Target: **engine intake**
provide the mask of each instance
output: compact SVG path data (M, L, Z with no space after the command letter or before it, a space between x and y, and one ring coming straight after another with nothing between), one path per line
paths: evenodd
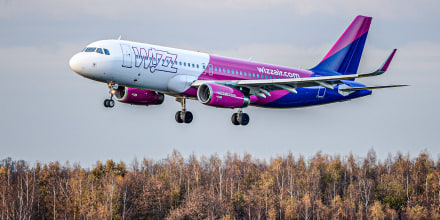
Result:
M136 105L159 105L163 103L164 99L164 94L154 91L129 87L119 86L117 90L116 88L115 99L118 101L124 103Z
M197 94L198 100L202 103L206 105L219 107L226 108L240 108L247 107L250 102L249 96L245 95L240 91L234 88L228 86L212 83L205 83L198 87Z

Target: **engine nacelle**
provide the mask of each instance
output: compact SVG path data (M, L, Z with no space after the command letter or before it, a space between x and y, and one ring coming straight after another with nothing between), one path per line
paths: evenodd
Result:
M247 107L250 102L249 96L244 95L242 92L234 88L228 86L212 83L207 83L200 85L197 91L197 96L199 101L204 104L211 106L226 108L238 108Z
M133 88L129 87L119 86L117 90L116 88L115 99L120 102L125 103L136 105L159 105L163 103L164 99L164 94L157 92L149 90Z

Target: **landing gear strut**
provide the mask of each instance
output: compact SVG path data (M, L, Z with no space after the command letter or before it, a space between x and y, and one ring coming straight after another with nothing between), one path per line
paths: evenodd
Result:
M186 111L186 98L182 97L178 97L180 98L176 98L176 101L181 103L182 109L181 111L176 112L175 117L176 122L179 123L191 123L193 119L193 115L190 111Z
M104 102L104 106L107 108L113 108L115 104L115 101L113 99L114 94L116 93L116 89L118 88L118 85L113 82L109 82L111 83L108 83L108 88L110 89L109 94L110 92L110 97L109 99L105 99Z
M234 113L231 118L232 123L235 125L241 125L245 126L249 123L250 119L248 114L241 111L243 110L240 108L237 113Z

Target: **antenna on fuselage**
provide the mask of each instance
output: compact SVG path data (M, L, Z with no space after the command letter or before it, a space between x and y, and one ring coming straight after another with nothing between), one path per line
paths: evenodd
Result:
M122 38L121 34L118 38L118 40L121 40L121 36Z

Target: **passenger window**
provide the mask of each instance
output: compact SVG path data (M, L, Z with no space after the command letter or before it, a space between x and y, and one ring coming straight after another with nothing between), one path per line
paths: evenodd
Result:
M199 68L199 64L197 64L197 68Z
M224 68L223 67L223 72L226 73L226 69Z
M227 73L230 73L230 69L227 69Z
M215 67L215 71L217 71L217 67Z
M182 62L179 62L180 67L182 64Z
M186 66L186 62L184 62L184 66Z
M213 66L211 64L210 69L211 70L213 70Z
M192 65L193 69L195 67L193 63Z

